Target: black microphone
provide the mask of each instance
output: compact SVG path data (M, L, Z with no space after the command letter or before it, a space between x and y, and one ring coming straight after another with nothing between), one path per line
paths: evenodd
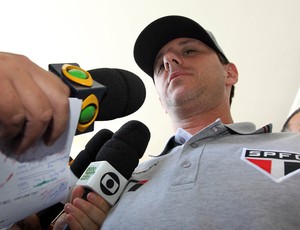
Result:
M70 192L72 191L76 183L82 174L84 172L91 162L94 162L99 151L102 147L112 136L113 132L107 129L102 129L95 134L88 142L85 147L85 149L80 152L72 162L70 166L70 183L69 181ZM41 211L37 214L39 218L42 230L47 230L54 219L63 209L64 205L63 203L58 203L51 206Z
M87 191L87 193L92 190L100 195L112 206L115 204L125 188L134 170L138 164L139 160L143 155L150 139L150 131L144 124L138 121L132 120L123 125L112 137L112 138L103 145L96 157L96 162L92 162L81 176L76 185L81 185L85 187Z
M143 155L150 139L150 131L144 124L138 121L132 120L123 125L112 137L111 139L106 142L100 150L96 157L96 162L91 163L82 175L76 184L85 187L85 193L83 196L84 200L90 191L94 191L107 201L112 206L115 204L123 192L134 170L138 164L139 160ZM65 225L64 230L69 229L68 225Z
M144 102L146 95L146 90L142 80L135 74L126 70L114 68L102 68L86 71L79 67L79 65L75 63L68 64L49 64L49 70L57 75L70 89L71 93L70 97L76 97L83 100L81 112L76 134L80 134L86 132L93 131L93 124L95 120L102 121L115 119L129 115L138 110Z
M145 86L143 82L138 76L133 73L126 70L114 68L102 68L96 69L88 70L94 80L99 83L107 87L107 89L103 97L100 101L100 111L97 116L96 120L100 121L111 120L117 118L124 117L133 113L139 109L143 104L145 100L146 95L146 91Z
M72 191L76 183L83 173L87 168L91 162L94 162L99 151L105 144L108 141L112 138L113 134L113 132L107 129L102 129L96 133L89 141L86 145L84 150L81 151L75 158L70 166L70 180L69 186Z

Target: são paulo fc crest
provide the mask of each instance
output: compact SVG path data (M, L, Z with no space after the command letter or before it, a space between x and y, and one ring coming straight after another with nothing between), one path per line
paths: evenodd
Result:
M266 150L248 149L243 149L242 157L241 157L244 161L248 163L278 183L296 174L296 173L300 173L300 153L287 152L281 151Z

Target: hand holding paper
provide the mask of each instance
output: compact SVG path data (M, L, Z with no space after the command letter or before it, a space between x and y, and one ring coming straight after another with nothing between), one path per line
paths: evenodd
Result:
M66 198L69 191L68 185L69 181L68 164L70 151L74 135L76 130L78 119L81 109L81 100L70 98L70 109L71 113L68 127L60 138L50 147L45 146L42 140L39 141L22 155L17 155L5 147L4 143L0 143L0 229L7 227L11 224L52 205Z

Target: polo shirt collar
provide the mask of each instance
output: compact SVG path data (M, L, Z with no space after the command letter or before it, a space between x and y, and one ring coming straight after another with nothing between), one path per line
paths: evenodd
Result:
M272 124L269 124L262 127L258 129L256 129L256 127L253 123L249 122L244 122L228 124L223 124L220 119L217 119L217 120L200 131L196 134L194 136L183 129L181 128L178 129L173 137L170 138L162 153L158 156L164 155L169 152L169 150L176 146L181 145L185 143L193 137L195 136L199 136L201 132L207 129L212 129L221 130L221 132L228 132L232 134L247 135L255 134L270 133L272 132Z

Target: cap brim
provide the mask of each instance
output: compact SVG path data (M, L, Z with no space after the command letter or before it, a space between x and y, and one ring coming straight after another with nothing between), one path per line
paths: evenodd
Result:
M220 53L226 58L222 52L205 29L194 21L188 18L181 16L172 15L160 18L156 20L151 23L141 32L136 41L134 48L134 57L136 62L141 69L150 76L153 77L153 65L156 57L160 49L170 41L175 39L184 37L197 39L201 41L211 48Z

